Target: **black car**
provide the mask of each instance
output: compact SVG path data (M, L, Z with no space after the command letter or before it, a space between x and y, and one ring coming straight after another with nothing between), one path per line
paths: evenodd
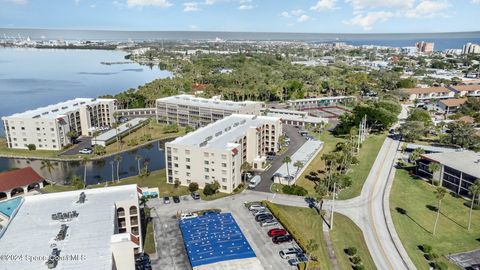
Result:
M266 220L273 219L273 215L267 213L265 214L261 214L256 216L255 219L258 222L262 222Z
M173 197L173 202L176 203L180 203L180 199L179 196L173 196L172 199Z
M164 204L170 204L170 198L168 197L164 197L163 200Z
M292 241L293 239L291 235L277 235L279 236L274 236L272 239L273 243L277 244L281 243L288 242Z
M266 155L269 156L276 156L276 153L274 152L267 152Z

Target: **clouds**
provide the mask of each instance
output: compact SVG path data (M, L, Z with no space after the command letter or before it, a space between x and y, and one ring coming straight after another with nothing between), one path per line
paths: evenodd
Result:
M183 9L184 12L191 12L198 11L199 9L198 3L196 2L187 2L183 4L184 8Z
M152 7L167 8L173 6L173 4L167 0L127 0L127 6L132 8L133 7L140 7L138 8L147 7Z
M18 5L26 5L28 4L28 0L4 0L4 2L10 3Z
M312 10L319 12L322 11L333 10L338 8L336 5L336 0L319 0L316 4L309 9Z
M412 7L415 1L416 0L345 0L346 3L350 4L353 8L353 9L386 8L399 8L403 9Z
M427 0L419 3L416 7L412 9L407 11L404 15L411 18L430 18L440 16L449 16L443 12L450 7L449 3L445 1L433 1Z
M384 22L388 20L390 18L394 16L394 13L390 12L380 11L376 12L368 12L366 15L358 14L350 20L343 22L349 25L356 25L361 27L366 31L368 31L372 29L374 24L378 22Z
M289 11L291 12L285 11L281 12L280 16L290 19L294 19L298 22L305 22L311 19L311 17L306 14L305 15L305 11L301 9L297 9L293 10Z

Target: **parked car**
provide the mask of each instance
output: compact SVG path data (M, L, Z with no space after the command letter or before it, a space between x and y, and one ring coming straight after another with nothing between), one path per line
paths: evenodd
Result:
M163 200L164 204L170 204L170 198L168 197L164 197Z
M189 213L182 213L180 219L182 220L194 218L199 216L197 215L199 214L193 213L187 212Z
M262 179L261 176L257 175L253 177L249 182L248 188L253 189L260 183Z
M262 214L271 214L270 212L265 209L264 210L252 211L253 216L255 217Z
M260 223L261 227L266 227L278 225L278 222L274 219L267 219L269 220L265 220Z
M269 238L270 237L281 235L286 235L287 233L287 231L283 229L279 228L272 228L274 229L270 229L267 234L268 234Z
M266 214L261 214L255 217L255 219L257 222L261 222L269 219L273 219L273 215L269 214L264 213Z
M198 192L196 191L194 192L192 192L191 195L194 200L196 200L200 199L200 196Z
M266 156L266 160L269 161L274 161L275 159L275 157L273 156Z
M272 238L272 242L276 244L278 244L292 241L293 239L291 235L278 235L280 236L275 236Z
M180 203L180 199L179 196L173 196L172 198L174 203Z
M289 259L296 258L298 255L303 253L303 251L301 249L292 247L293 248L290 248L284 249L279 252L280 257L284 259Z
M263 206L259 204L252 204L249 206L249 210L251 211L258 210L263 210L267 209Z
M82 154L92 154L93 152L94 151L90 148L86 148L79 150L79 153Z
M269 156L276 156L276 153L272 151L273 152L266 152L266 155Z
M292 266L297 266L298 264L308 262L308 258L304 255L306 254L302 254L298 255L296 258L290 259L288 261L288 263Z

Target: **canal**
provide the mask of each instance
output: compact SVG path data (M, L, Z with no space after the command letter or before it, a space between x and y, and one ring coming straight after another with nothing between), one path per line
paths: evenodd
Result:
M158 141L120 154L121 160L118 164L113 156L98 160L88 161L86 165L87 169L87 184L90 185L101 183L107 181L112 181L112 177L116 178L118 168L120 178L138 175L138 162L136 156L140 157L140 168L147 166L150 171L157 170L165 168L164 142ZM68 184L71 177L76 175L83 179L84 169L82 162L76 161L52 161L54 168L49 172L47 168L42 168L42 160L6 158L0 158L0 172L17 168L31 167L42 176L47 179L60 184Z

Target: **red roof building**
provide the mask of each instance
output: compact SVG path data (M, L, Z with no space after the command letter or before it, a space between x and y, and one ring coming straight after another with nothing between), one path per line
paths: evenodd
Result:
M6 196L8 198L16 194L25 193L29 191L35 187L43 187L43 183L45 179L37 173L30 167L0 173L0 193L5 193L5 195L3 196L0 195L0 199Z

